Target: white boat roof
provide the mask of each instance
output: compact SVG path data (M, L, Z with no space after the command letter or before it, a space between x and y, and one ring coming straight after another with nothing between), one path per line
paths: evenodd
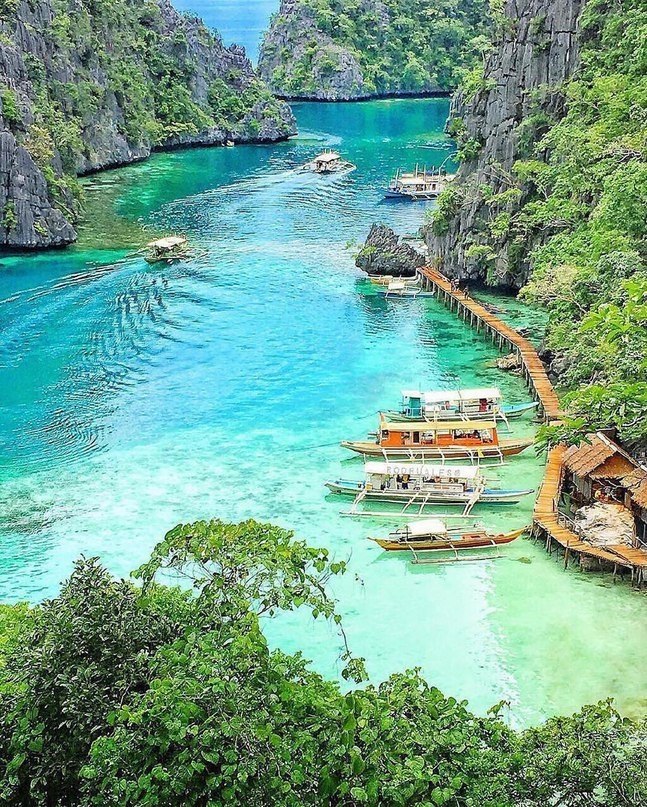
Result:
M479 431L497 428L495 421L477 420L468 420L446 421L439 420L429 421L425 421L421 420L400 422L381 420L379 426L381 430L391 432L418 432L459 430L468 431Z
M187 243L187 238L180 236L171 236L150 242L147 246L151 248L169 249Z
M315 157L315 162L329 162L336 161L340 159L340 155L335 152L325 152Z
M447 533L447 528L445 523L439 519L427 519L415 522L411 522L406 525L409 532L412 536L424 536L432 534L436 535L437 534L443 535Z
M426 391L414 390L402 390L402 396L406 398L417 398L424 399L426 403L435 403L447 401L462 401L486 399L499 399L503 396L498 388L467 388L469 389L449 390L430 390Z
M371 474L388 476L403 475L407 474L413 476L470 479L478 477L480 469L476 466L468 466L462 467L443 465L430 465L418 463L398 463L378 461L371 461L366 463L364 469L366 474Z
M400 290L406 288L406 284L404 280L393 280L389 282L388 287L389 290Z

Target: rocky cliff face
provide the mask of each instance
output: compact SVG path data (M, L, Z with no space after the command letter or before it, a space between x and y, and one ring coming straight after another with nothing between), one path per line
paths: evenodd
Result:
M197 19L178 14L167 0L3 0L0 4L0 246L32 248L66 245L75 239L74 223L79 207L75 176L145 158L154 150L184 145L211 145L225 142L276 141L296 132L290 108L276 100L256 76L242 48L228 48Z
M414 277L417 269L426 264L426 258L410 245L402 241L391 228L379 224L374 224L356 259L356 265L368 274L377 276Z
M427 238L430 255L450 277L475 279L519 289L527 281L530 269L528 256L533 247L555 232L547 230L533 234L526 240L511 236L507 223L529 198L532 189L515 170L515 162L531 157L533 147L552 124L565 114L563 84L573 75L578 64L579 50L578 38L579 20L584 0L506 0L504 14L496 22L498 29L497 44L485 63L484 73L470 96L459 94L453 103L451 127L458 138L463 160L458 176L451 189L440 201L435 223L428 229Z
M282 0L278 13L273 18L262 44L259 62L259 73L277 95L292 99L331 100L353 100L392 95L411 95L449 92L455 88L462 68L472 63L479 53L475 38L486 30L488 17L486 0L435 0L431 3L405 0L357 0L351 4L344 0Z

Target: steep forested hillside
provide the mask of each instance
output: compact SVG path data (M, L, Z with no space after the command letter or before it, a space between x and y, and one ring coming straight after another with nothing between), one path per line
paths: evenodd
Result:
M566 399L574 419L570 432L617 424L623 437L634 446L647 442L644 414L647 404L647 271L645 267L647 222L647 7L639 0L538 1L508 2L497 20L497 43L482 75L474 74L455 105L451 126L458 138L463 161L458 182L441 198L429 232L429 251L449 275L521 287L525 299L546 305L551 313L546 356L563 386L575 391Z
M285 97L339 100L396 94L410 94L453 90L464 67L477 61L486 41L478 36L487 30L488 6L486 0L344 0L282 0L280 10L274 17L261 49L259 71L275 93Z
M0 0L0 245L37 247L68 243L76 238L73 225L79 206L75 175L147 157L154 148L186 144L220 143L229 138L240 141L282 139L294 130L290 109L275 100L254 73L242 50L227 47L197 19L179 15L167 0Z

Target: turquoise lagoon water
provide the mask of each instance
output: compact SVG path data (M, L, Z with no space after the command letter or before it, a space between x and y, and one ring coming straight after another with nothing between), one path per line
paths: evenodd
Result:
M176 8L193 13L202 18L208 26L219 31L226 45L234 43L244 46L249 57L256 63L262 34L267 29L271 15L279 9L279 0L175 0L174 4Z
M123 576L143 561L156 541L175 523L214 516L234 520L252 517L274 521L349 561L350 572L334 584L352 648L366 659L374 681L405 667L420 666L429 680L483 712L502 698L511 701L511 720L524 724L613 694L627 714L645 711L644 671L647 652L643 596L604 577L568 572L525 538L503 549L501 559L414 566L408 558L385 554L365 538L385 533L393 524L342 518L343 500L326 498L325 479L360 476L362 465L337 446L343 438L359 438L375 427L377 409L395 406L402 386L499 384L512 402L528 398L520 381L493 368L494 349L432 299L385 301L355 270L350 243L363 239L372 221L383 221L408 234L422 222L427 205L384 204L380 192L396 168L443 159L447 152L420 149L421 142L440 140L448 103L440 100L297 106L301 137L277 146L198 150L158 155L145 163L87 180L88 216L78 246L63 252L3 258L0 279L0 599L36 601L54 594L79 555L99 555L112 571ZM298 615L267 624L271 640L288 650L301 649L325 675L338 675L338 641L327 627ZM154 234L185 231L197 251L194 260L152 267L131 253ZM322 146L333 146L358 164L355 173L327 178L301 173L295 169ZM542 464L528 452L487 474L501 485L537 487ZM493 527L512 528L530 522L531 498L518 507L481 509L477 514ZM534 321L512 305L510 321ZM514 427L517 434L533 433L531 420Z

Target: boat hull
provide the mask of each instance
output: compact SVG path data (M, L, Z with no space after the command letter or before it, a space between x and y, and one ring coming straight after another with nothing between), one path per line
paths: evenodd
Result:
M441 539L417 540L412 541L372 538L371 539L386 551L409 551L442 552L446 551L457 552L478 549L485 549L510 543L525 532L525 528L507 533L491 534L477 533L473 534L469 533Z
M529 402L527 403L502 406L501 413L485 412L476 412L467 414L463 414L455 412L439 412L429 416L424 417L404 414L401 412L394 410L383 411L382 414L387 421L399 421L414 422L424 420L428 422L465 419L474 420L489 420L495 418L510 420L521 418L525 413L534 410L538 407L538 402Z
M366 491L363 483L341 480L333 482L327 482L326 487L333 493L338 495L353 496L363 493L363 500L416 505L424 504L431 505L439 504L464 506L472 500L475 491L459 492L450 492L419 490L383 490L377 489ZM533 492L532 490L495 490L485 489L478 498L478 503L491 504L516 504L525 496Z
M499 459L503 457L517 455L533 444L533 440L513 440L502 440L499 445L463 446L459 445L447 446L419 446L383 447L374 442L364 441L345 441L341 442L342 447L366 457L379 457L389 459L437 459L442 461L449 460L477 460L487 458Z

